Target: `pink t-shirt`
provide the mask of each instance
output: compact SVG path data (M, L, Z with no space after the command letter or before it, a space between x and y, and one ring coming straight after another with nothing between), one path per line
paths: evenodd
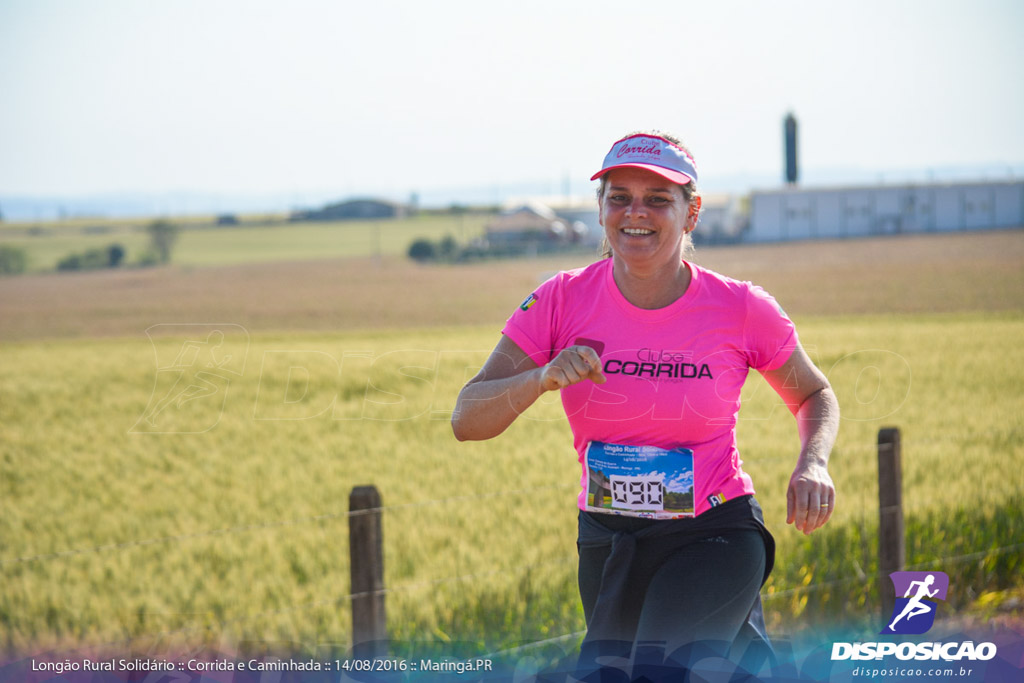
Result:
M771 296L750 282L739 282L687 262L692 278L685 295L665 308L653 310L636 308L623 297L613 279L612 259L604 259L587 267L557 274L531 294L508 320L502 332L541 367L574 343L589 345L599 352L607 382L600 386L588 380L563 389L561 395L582 469L579 508L652 517L676 517L697 515L726 500L755 492L750 478L742 469L735 436L741 389L750 367L764 372L782 366L799 343L794 325Z

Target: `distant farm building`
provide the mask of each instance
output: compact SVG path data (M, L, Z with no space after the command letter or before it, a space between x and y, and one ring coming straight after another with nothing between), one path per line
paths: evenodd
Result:
M701 194L702 203L699 220L693 234L695 243L727 243L739 241L748 226L748 200L746 196L727 194Z
M594 201L590 201L584 204L577 203L555 204L553 209L558 217L566 222L571 228L574 234L578 236L578 240L581 245L595 246L600 244L604 236L604 230L600 223L599 214Z
M576 199L538 198L518 201L511 204L486 227L486 240L493 246L531 243L547 245L572 245L597 248L603 241L605 234L601 225L596 201L589 197ZM743 195L721 194L702 195L701 216L694 235L698 243L722 243L739 241L747 227L749 219L749 198Z
M485 240L491 249L515 248L519 247L544 250L576 245L586 245L592 242L592 229L587 221L596 222L596 211L592 208L570 207L557 211L547 204L533 199L511 206L500 213L485 229Z
M750 224L743 241L760 242L805 239L862 237L876 235L1011 228L1024 226L1024 181L985 181L969 183L851 187L824 189L787 188L750 194Z
M294 221L323 221L356 220L397 218L405 217L409 212L407 207L399 203L376 199L354 199L338 203L330 204L318 210L297 211L292 213L289 220Z

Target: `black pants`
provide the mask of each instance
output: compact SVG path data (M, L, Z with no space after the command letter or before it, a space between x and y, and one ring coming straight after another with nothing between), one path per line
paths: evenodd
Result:
M730 501L693 519L657 521L592 513L580 513L579 564L579 587L589 631L580 658L618 650L619 655L639 644L654 644L669 656L687 646L697 642L722 657L743 632L746 643L759 637L768 648L760 610L759 592L774 560L774 542L763 526L759 505L749 496Z

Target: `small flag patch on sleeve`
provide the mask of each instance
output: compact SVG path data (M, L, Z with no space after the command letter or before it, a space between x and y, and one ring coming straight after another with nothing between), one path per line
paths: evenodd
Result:
M519 308L524 311L526 311L536 303L537 297L535 293L531 293L520 305Z

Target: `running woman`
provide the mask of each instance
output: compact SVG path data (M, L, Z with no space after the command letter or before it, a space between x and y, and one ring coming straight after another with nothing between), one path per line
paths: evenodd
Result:
M579 587L588 629L579 661L583 675L603 656L637 657L654 649L654 659L684 666L697 643L717 654L739 656L750 643L767 644L759 592L774 563L774 545L737 448L736 427L741 389L751 367L762 374L795 416L801 446L787 490L787 522L808 535L827 523L835 508L835 490L826 465L838 430L838 403L828 382L801 348L794 325L774 299L758 286L725 277L687 260L701 206L693 157L676 137L653 131L630 134L614 143L592 180L599 180L599 214L606 238L605 257L585 268L559 273L544 283L513 312L484 368L461 390L451 423L459 441L495 438L545 392L560 391L581 468L578 523Z

